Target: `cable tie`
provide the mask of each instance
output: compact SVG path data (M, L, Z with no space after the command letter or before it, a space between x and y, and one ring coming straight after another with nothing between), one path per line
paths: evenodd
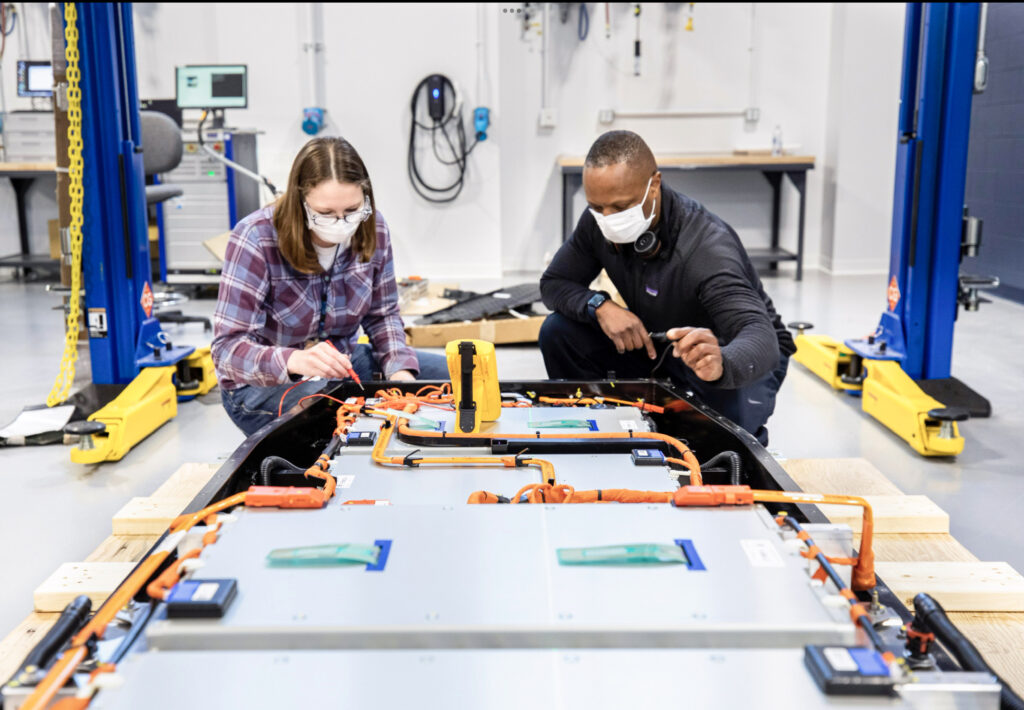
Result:
M410 467L418 467L420 464L411 461L411 457L415 454L421 450L417 448L406 455L403 459L403 465Z

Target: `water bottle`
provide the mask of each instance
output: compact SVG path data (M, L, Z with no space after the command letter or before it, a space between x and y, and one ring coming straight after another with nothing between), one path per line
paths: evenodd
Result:
M772 134L772 139L771 156L781 156L783 152L783 144L781 126L776 125Z

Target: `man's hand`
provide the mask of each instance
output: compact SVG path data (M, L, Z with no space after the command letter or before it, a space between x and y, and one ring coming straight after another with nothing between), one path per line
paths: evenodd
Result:
M683 327L668 330L666 336L673 342L674 355L682 360L701 380L712 382L719 379L723 373L721 350L716 337L708 328Z
M335 349L332 345L325 341L304 350L298 350L290 355L286 364L289 373L310 377L318 376L327 379L343 379L349 376L348 371L352 366L349 357Z
M408 370L403 369L395 372L388 379L392 381L411 381L415 380L414 375Z
M656 359L656 351L646 328L640 319L630 311L622 308L610 300L607 300L595 310L598 322L603 331L613 342L619 354L623 354L625 351L645 348L651 360Z

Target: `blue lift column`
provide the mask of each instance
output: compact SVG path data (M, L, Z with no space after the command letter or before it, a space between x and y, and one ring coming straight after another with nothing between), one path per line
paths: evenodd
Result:
M89 341L93 382L100 384L130 383L140 370L136 364L136 346L141 324L146 317L142 302L144 292L150 291L150 266L140 126L131 3L77 3L80 38L84 177L83 277L87 312L103 315L106 333L94 329Z
M906 374L915 381L950 378L954 322L957 314L968 142L979 19L978 3L910 3L907 7L893 215L892 243L887 294L888 306L872 339L847 339L846 345L866 360L897 360Z
M964 448L958 424L971 416L989 416L990 403L950 374L954 325L964 283L975 284L974 300L983 277L960 278L959 267L965 240L964 194L980 10L978 3L909 3L906 12L889 276L886 296L887 306L872 336L840 342L825 335L805 334L812 325L801 321L789 325L797 331L795 359L837 389L861 396L862 408L925 456L957 456Z

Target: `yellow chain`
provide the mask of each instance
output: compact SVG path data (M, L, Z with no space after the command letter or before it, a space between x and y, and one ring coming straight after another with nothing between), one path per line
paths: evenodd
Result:
M70 215L71 281L64 350L59 374L47 399L47 405L52 407L66 400L75 377L75 365L78 355L78 339L81 313L83 218L83 150L81 100L77 18L76 3L64 3L66 50L66 77L68 85L68 138Z

